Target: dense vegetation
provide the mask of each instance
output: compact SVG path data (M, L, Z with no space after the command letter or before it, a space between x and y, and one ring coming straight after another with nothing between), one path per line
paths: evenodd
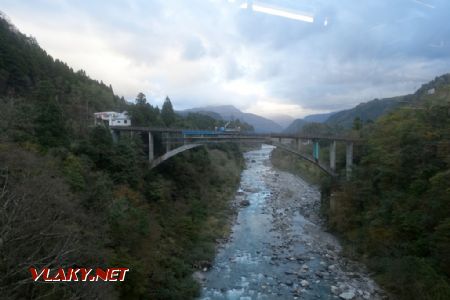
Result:
M364 256L372 268L379 274L380 282L401 299L450 299L449 269L450 261L450 116L450 84L439 88L436 95L423 97L422 102L413 107L400 109L382 118L373 127L368 129L365 151L351 181L338 186L331 196L336 203L335 210L329 213L330 225L344 236L349 243L353 252Z
M0 18L0 293L3 298L92 299L190 299L198 293L198 284L190 277L194 270L213 257L216 239L227 233L230 199L238 182L243 163L239 148L231 144L196 149L180 155L162 164L155 170L149 170L140 137L123 137L114 144L110 132L105 126L93 126L93 113L97 111L129 111L134 125L182 127L210 129L224 124L206 116L191 114L184 118L176 115L168 97L161 110L149 104L143 93L138 94L135 104L131 104L114 94L111 87L91 79L83 71L75 72L65 64L47 55L33 39L23 35L4 19ZM45 266L66 268L78 266L93 268L119 266L132 269L122 284L41 284L32 282L28 269L32 266L40 269Z

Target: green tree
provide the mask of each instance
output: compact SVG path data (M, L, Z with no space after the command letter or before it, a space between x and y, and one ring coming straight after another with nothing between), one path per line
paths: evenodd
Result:
M355 117L353 121L352 129L355 130L361 130L362 128L362 122L360 117Z
M173 107L171 103L170 98L167 96L162 107L161 114L162 119L165 125L169 127L175 122L176 118L175 111L174 113Z
M36 134L40 144L46 147L51 147L66 146L68 143L68 133L63 114L63 110L57 100L52 98L39 104L39 108L38 109L39 113L36 119Z
M147 101L146 97L144 93L140 92L137 96L135 101L137 105L144 105L148 102Z

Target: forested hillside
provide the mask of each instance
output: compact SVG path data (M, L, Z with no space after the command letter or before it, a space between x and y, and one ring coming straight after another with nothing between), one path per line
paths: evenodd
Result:
M109 130L103 126L94 126L93 113L97 111L129 111L134 125L181 127L211 129L224 123L207 116L190 114L184 118L175 115L169 97L161 109L149 104L143 93L138 94L135 104L131 104L114 94L111 87L91 79L82 71L75 72L63 62L54 59L41 49L35 40L20 33L4 19L0 18L0 283L0 298L9 299L43 298L48 299L190 299L198 293L198 285L191 276L194 269L208 263L214 253L216 240L226 234L230 212L229 201L235 191L243 164L240 149L236 146L227 144L195 149L175 157L151 171L139 138L122 138L114 144ZM125 282L108 284L45 284L32 282L28 267L41 268L45 266L52 268L81 266L90 268L119 266L131 269Z
M410 102L414 97L414 95L406 95L397 97L381 99L375 99L365 103L361 103L354 107L353 108L331 113L307 116L303 119L298 119L291 123L292 124L283 131L287 133L305 133L304 126L314 123L320 126L320 124L324 124L328 127L337 130L344 131L352 128L355 119L357 119L363 123L372 123L382 116L397 108Z
M355 119L358 118L363 123L370 123L375 121L379 118L402 106L409 105L413 105L417 103L421 104L428 94L432 95L437 90L444 87L449 84L450 74L446 74L436 78L428 83L424 85L413 94L381 99L375 99L366 103L362 103L353 108L337 112L328 117L325 123L330 126L338 126L347 129L351 128ZM444 99L440 95L440 99Z
M292 134L298 134L305 125L309 123L303 119L296 119L286 128L282 131L285 133Z
M450 293L450 142L450 86L449 75L444 75L427 84L412 96L410 104L402 107L383 117L377 122L362 129L361 135L367 139L362 153L357 159L361 162L354 169L351 181L334 185L331 189L331 199L333 210L328 212L330 226L344 237L347 242L349 253L361 256L377 274L381 283L399 299L450 299ZM428 92L431 88L435 89L433 94Z
M349 128L352 126L354 118L359 118L363 122L371 122L375 121L380 117L384 115L408 101L408 96L401 96L397 97L382 99L377 99L364 103L362 103L353 108L346 110L340 111L330 116L325 122L327 124L331 126L339 126L345 128Z
M6 20L0 16L0 104L2 108L0 112L0 138L7 133L9 138L18 142L37 142L45 146L68 146L69 141L86 136L88 128L94 123L93 113L100 111L128 111L132 118L133 125L142 126L161 126L202 129L213 129L224 125L225 121L215 119L209 116L193 113L185 117L181 117L175 114L169 96L161 109L150 104L143 93L138 94L134 103L127 103L123 97L115 95L111 86L89 78L83 70L75 72L63 62L48 55L38 44L34 38L25 36ZM252 127L240 121L241 126L245 129L252 131Z

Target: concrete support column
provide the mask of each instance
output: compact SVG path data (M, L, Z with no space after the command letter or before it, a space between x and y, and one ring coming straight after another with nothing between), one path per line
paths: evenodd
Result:
M165 133L166 147L166 153L170 151L170 146L169 137L169 133L167 132Z
M347 142L346 149L346 171L347 179L349 179L351 175L353 160L353 142Z
M301 150L301 143L302 143L301 139L297 138L296 139L296 150L300 152Z
M319 154L320 150L319 145L319 141L313 141L313 157L317 163L319 160Z
M279 136L278 141L281 145L282 141L282 138L280 137Z
M332 141L330 145L330 169L333 171L337 170L336 169L336 141Z
M148 154L149 152L148 159L149 157L149 162L152 162L154 159L154 141L153 136L151 132L148 132L148 141L149 139L148 146Z
M110 130L113 142L113 143L117 143L119 138L119 132L118 132L114 130Z

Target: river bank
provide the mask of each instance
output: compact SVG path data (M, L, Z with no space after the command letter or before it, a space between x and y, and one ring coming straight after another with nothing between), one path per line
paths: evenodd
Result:
M370 277L362 266L340 256L341 245L333 236L323 230L322 221L319 215L320 203L320 192L316 187L291 174L274 169L270 162L271 146L263 146L261 149L245 153L246 167L241 176L241 184L236 196L235 202L242 205L232 229L232 233L227 242L221 245L211 270L197 275L203 286L201 299L376 299L382 299L383 293Z

